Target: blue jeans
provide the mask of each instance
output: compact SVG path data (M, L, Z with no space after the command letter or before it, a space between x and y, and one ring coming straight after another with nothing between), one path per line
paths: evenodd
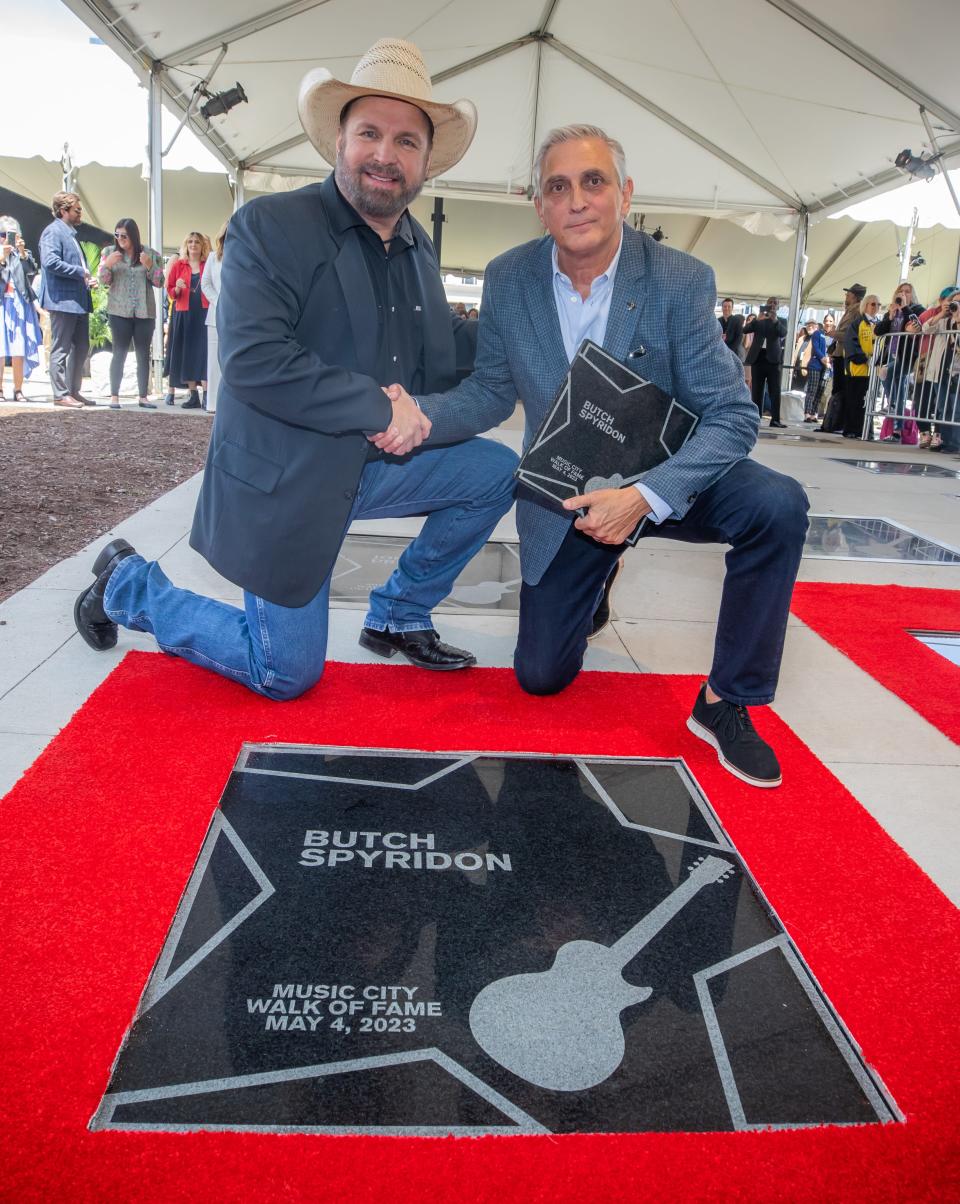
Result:
M797 481L745 458L699 496L684 518L646 526L643 534L696 543L728 543L726 569L709 683L718 696L739 705L761 705L773 701L780 666L790 603L807 529L807 497ZM521 587L519 636L515 656L515 671L522 688L533 694L555 694L571 683L580 671L595 610L608 576L626 545L602 545L572 527L539 584Z
M499 519L512 506L517 457L508 447L487 439L474 439L447 447L424 447L405 459L384 458L366 463L359 482L350 519L428 515L419 534L406 548L387 584L372 592L366 625L384 631L432 630L431 611L449 593L457 576L488 538ZM330 575L312 600L301 608L288 608L245 592L243 609L174 587L158 564L134 555L123 559L110 577L104 597L107 616L124 627L152 633L163 650L210 669L274 700L295 698L319 680L326 660Z

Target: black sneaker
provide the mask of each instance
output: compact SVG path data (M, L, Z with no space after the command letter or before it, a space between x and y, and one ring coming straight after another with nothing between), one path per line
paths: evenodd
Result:
M611 612L610 601L614 585L623 567L623 558L621 557L615 564L606 580L601 597L593 616L591 630L587 640L591 640L601 633L609 623Z
M757 735L746 707L722 700L712 704L706 701L706 683L701 688L687 723L688 729L717 750L720 763L730 772L747 783L762 788L772 788L781 784L782 777L778 761L771 747Z

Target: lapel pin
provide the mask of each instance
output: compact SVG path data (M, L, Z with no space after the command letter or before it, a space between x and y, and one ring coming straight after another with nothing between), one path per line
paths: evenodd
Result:
M636 307L636 303L632 300L627 302L627 309L633 311Z

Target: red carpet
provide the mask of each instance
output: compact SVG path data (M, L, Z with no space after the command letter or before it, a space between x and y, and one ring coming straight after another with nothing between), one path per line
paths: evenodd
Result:
M0 1197L6 1200L421 1200L686 1200L895 1201L960 1199L956 1019L960 1006L960 914L772 712L758 714L758 725L782 755L786 784L777 792L751 789L720 770L712 752L683 727L698 683L693 678L585 673L561 698L537 699L522 695L508 670L430 676L411 668L331 665L322 684L297 703L273 704L183 662L132 652L3 802L4 907L0 927L0 1056L5 1086L0 1107ZM219 795L242 740L684 757L820 982L908 1119L906 1124L770 1132L456 1139L87 1132L120 1041L161 944Z
M871 586L806 582L796 584L791 609L804 622L951 739L960 745L960 669L910 635L909 630L960 632L960 591L892 586Z

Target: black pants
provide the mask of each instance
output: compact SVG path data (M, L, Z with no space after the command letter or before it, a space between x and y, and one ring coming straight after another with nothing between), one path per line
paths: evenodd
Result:
M781 379L782 365L778 363L772 363L762 358L751 364L751 384L752 398L762 418L764 385L766 383L771 409L771 421L780 422L781 396Z
M683 519L645 525L643 535L686 542L731 544L725 558L726 566L709 685L723 699L747 706L772 702L778 678L791 597L805 540L808 502L799 482L746 458L733 465L722 477L702 491ZM537 586L522 583L520 597L519 630L514 662L518 683L527 693L554 694L569 686L581 669L594 613L608 576L626 546L599 544L572 526Z
M109 320L113 350L110 368L110 384L111 396L118 396L126 357L132 339L135 349L137 368L138 398L145 398L148 392L151 344L155 321L149 318L126 318L110 314Z
M843 423L842 434L847 435L855 435L859 438L862 434L865 414L865 402L869 380L869 376L848 376L845 381L844 388L843 411Z
M51 344L49 372L54 399L60 399L67 396L77 397L80 391L84 365L89 349L89 315L68 312L50 311L51 333Z

